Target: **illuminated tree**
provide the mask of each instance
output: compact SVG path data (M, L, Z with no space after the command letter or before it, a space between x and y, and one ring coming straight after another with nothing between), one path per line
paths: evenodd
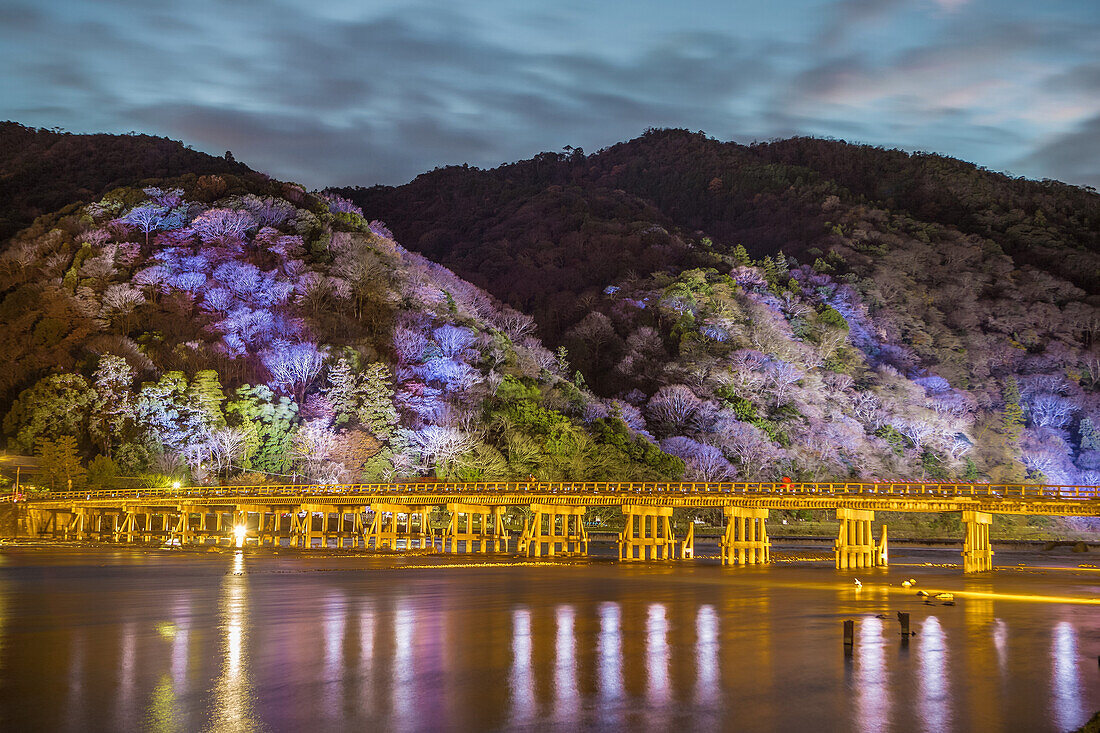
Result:
M319 373L324 363L324 351L311 342L303 342L291 343L281 339L275 341L270 349L261 352L260 357L272 378L271 384L277 389L286 390L297 396L298 402L302 401L305 391Z
M109 458L115 446L128 439L134 429L136 417L132 387L134 379L133 370L124 358L110 354L106 354L100 358L94 377L95 401L89 413L89 433L99 448Z
M57 441L65 434L81 439L86 435L87 411L97 395L80 374L63 373L44 377L33 386L21 392L3 422L4 433L9 436L12 447L29 455L39 437Z
M78 490L83 488L87 472L80 460L76 446L76 439L71 435L63 435L54 440L40 438L36 440L35 446L40 465L40 480L45 487L54 490Z

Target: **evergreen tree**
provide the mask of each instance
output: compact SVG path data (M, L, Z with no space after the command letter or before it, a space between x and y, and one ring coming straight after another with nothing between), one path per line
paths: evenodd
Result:
M265 385L243 385L235 391L235 398L227 402L226 411L229 423L246 431L247 443L239 459L243 468L271 473L286 473L290 466L290 447L298 417L298 407L293 400L285 396L276 397L270 388Z
M106 353L100 360L94 378L94 385L96 396L89 418L89 433L100 449L107 457L111 457L114 447L125 441L134 428L136 418L135 413L134 397L132 391L133 371L124 358Z
M394 404L394 391L391 385L393 376L388 367L382 362L373 362L366 368L361 376L362 398L358 412L359 422L380 440L389 440L394 434L399 424L399 417Z
M324 391L326 397L333 410L333 421L336 426L344 425L357 418L363 398L363 391L360 378L349 356L343 355L328 370L328 384Z
M1015 376L1008 376L1002 394L1004 402L1002 413L1002 431L1008 442L1015 443L1020 437L1023 431L1025 423L1024 413L1021 403L1021 397L1018 384Z
M63 435L54 440L39 438L36 442L36 453L40 461L41 483L47 488L54 490L78 490L84 487L87 472L80 460L77 450L76 439L70 435Z
M226 399L220 382L218 373L212 369L197 372L190 385L187 392L188 399L203 427L208 431L221 428L226 425L222 404Z
M752 263L751 258L743 245L739 243L734 249L732 255L735 261L742 266L751 266Z
M86 437L88 410L95 397L95 393L80 374L64 373L45 377L19 395L3 422L3 432L10 437L11 448L30 454L39 438L55 440L66 434L78 442Z
M1100 431L1098 431L1090 417L1086 417L1081 420L1079 427L1080 443L1080 451L1093 451L1100 450Z

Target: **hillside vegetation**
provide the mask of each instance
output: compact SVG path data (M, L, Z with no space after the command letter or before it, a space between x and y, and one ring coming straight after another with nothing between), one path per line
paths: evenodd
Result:
M402 241L535 317L547 345L562 346L596 393L635 405L644 413L663 390L675 390L705 411L742 408L738 421L763 431L771 468L757 473L727 445L718 446L741 475L886 476L1097 483L1100 354L1097 350L1100 195L1056 182L1019 181L946 158L804 138L747 147L680 130L657 130L589 156L573 149L486 171L455 166L425 174L403 187L341 190L358 203L382 214ZM708 446L722 441L691 421L653 431L657 439L686 438ZM786 389L766 377L770 369L799 375Z
M203 176L184 188L119 188L95 203L40 221L9 244L0 259L2 342L8 363L0 382L5 399L3 429L10 448L42 456L43 484L55 488L110 484L117 474L144 476L149 483L232 481L363 482L431 474L462 479L677 478L684 464L610 416L616 409L575 384L562 373L559 359L532 336L533 321L435 264L400 247L380 222L367 222L359 209L344 199L310 195L293 185L229 176ZM593 411L610 417L590 420Z
M149 179L150 186L175 177L229 174L244 175L250 172L247 166L228 159L215 157L193 150L176 141L147 135L80 135L52 130L30 128L11 121L0 122L0 242L30 225L36 217L76 204L84 204L96 200L109 191L120 186L137 184Z

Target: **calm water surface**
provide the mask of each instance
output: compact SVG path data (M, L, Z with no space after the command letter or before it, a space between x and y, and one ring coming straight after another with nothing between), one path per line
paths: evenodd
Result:
M997 562L1065 567L1056 570L1021 566L965 579L957 568L921 567L920 562L956 562L958 553L893 554L893 568L859 574L863 589L825 563L780 563L764 568L725 568L705 563L622 565L608 561L463 567L469 561L440 558L301 557L240 554L6 548L0 551L0 731L487 730L613 730L1066 731L1079 726L1100 708L1100 606L1079 602L1100 599L1100 570L1074 569L1084 555L1062 560L1000 553ZM967 592L954 606L928 605L899 583L911 576L921 588ZM855 618L855 645L850 659L843 654L842 621ZM915 636L903 645L894 613L909 611Z

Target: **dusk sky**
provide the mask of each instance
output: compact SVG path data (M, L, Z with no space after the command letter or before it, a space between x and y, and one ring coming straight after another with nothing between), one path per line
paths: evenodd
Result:
M468 163L486 168L571 144L591 152L654 127L680 126L739 143L795 135L828 136L877 145L938 152L1018 175L1100 186L1100 3L1095 0L865 0L715 1L553 2L304 2L192 0L188 2L4 0L0 6L0 119L79 132L141 132L164 135L218 155L227 149L256 169L313 186L402 182L438 165Z

